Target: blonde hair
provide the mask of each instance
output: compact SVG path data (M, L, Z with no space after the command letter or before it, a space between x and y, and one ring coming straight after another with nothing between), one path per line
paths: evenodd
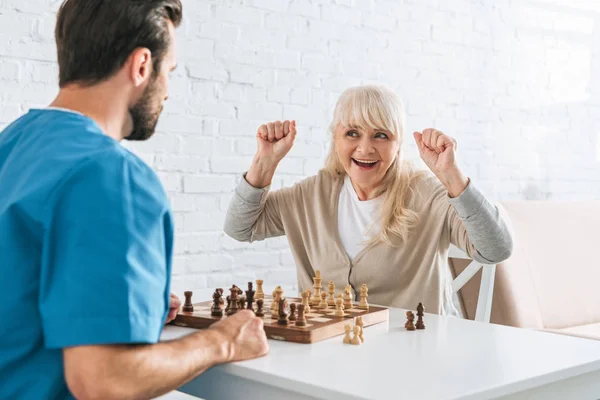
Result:
M385 87L368 85L349 88L341 94L335 107L333 119L329 129L332 134L332 142L326 161L324 169L335 177L344 177L346 173L337 155L335 147L335 131L340 124L344 127L355 126L374 129L383 129L392 133L398 138L399 145L396 157L386 173L382 182L375 195L377 196L386 193L381 212L381 230L379 235L368 242L369 246L381 241L392 246L400 246L399 241L405 241L408 237L411 229L417 225L419 219L417 213L407 207L412 192L411 185L415 179L424 173L415 170L408 161L402 159L401 149L404 138L404 108L400 99L389 89Z

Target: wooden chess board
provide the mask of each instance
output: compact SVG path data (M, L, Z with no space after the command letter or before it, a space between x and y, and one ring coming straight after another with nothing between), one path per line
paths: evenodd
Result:
M389 311L386 307L370 306L368 310L358 309L355 302L353 309L345 309L344 312L349 315L342 317L334 316L335 306L320 310L312 306L310 312L305 314L307 325L301 327L295 325L294 321L288 321L288 325L281 325L277 323L277 318L272 317L270 310L272 300L272 296L265 296L263 310L265 315L262 317L267 337L271 339L301 343L313 343L344 334L344 325L351 322L354 317L362 316L364 327L387 321L389 317ZM227 316L217 317L211 316L212 301L194 303L194 311L190 312L180 311L175 320L170 323L179 326L200 329L205 328ZM302 303L301 298L286 297L289 303Z

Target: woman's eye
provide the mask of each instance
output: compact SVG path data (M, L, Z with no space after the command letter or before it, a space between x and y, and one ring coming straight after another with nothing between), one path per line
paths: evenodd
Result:
M388 135L382 132L380 132L375 135L376 138L382 138L387 139L388 137Z
M348 131L346 135L350 137L357 137L358 135L359 134L355 131Z

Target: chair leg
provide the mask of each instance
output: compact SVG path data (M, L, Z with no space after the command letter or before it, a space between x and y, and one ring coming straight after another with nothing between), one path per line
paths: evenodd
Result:
M491 310L495 275L496 265L483 265L482 277L481 282L475 317L475 321L484 322L490 322L491 316Z

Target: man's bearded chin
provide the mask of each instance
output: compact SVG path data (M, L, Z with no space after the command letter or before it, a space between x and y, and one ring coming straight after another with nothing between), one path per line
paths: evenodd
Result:
M131 133L123 139L131 141L144 141L149 139L154 134L160 113L160 111L156 112L152 112L152 102L154 91L153 85L149 85L144 92L142 96L136 104L129 109L130 119Z

